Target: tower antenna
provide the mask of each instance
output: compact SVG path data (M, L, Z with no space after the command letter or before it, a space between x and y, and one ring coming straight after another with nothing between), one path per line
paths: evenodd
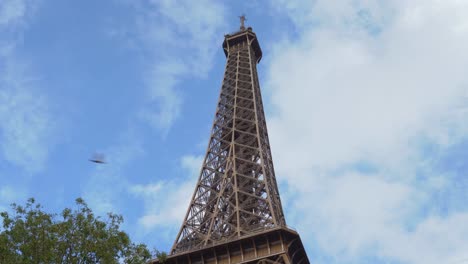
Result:
M243 13L240 17L239 15L240 21L240 30L243 30L241 31L245 30L245 21L247 20L245 15Z

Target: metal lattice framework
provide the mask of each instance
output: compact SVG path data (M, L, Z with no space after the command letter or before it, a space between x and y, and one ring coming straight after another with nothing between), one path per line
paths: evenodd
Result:
M256 36L249 27L231 35L226 35L223 45L227 60L223 82L208 147L197 185L184 221L170 253L177 254L240 238L247 235L273 228L286 226L274 171L259 83L257 74L256 65L261 59L262 53Z

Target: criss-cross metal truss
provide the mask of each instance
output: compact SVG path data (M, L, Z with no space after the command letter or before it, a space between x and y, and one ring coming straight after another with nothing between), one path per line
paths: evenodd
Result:
M226 35L223 46L227 59L226 67L209 143L197 185L184 221L170 253L177 254L214 245L218 243L238 239L248 235L274 228L286 226L274 171L270 147L256 66L262 57L262 53L256 36L249 27L231 35Z

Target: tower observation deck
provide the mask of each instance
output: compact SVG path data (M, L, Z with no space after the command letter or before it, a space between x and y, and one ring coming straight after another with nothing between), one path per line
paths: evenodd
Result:
M298 233L287 227L284 215L274 170L256 65L261 61L262 53L257 37L250 27L244 28L245 17L241 16L241 29L235 33L226 35L222 46L227 59L224 77L206 153L192 199L177 237L166 261L167 264L178 263L297 263L308 264L309 261ZM152 262L159 263L159 259Z

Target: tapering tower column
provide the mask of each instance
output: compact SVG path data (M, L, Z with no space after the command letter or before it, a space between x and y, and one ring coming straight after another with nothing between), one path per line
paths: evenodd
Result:
M223 47L227 59L225 72L208 147L197 184L183 223L168 258L168 263L309 263L298 234L286 226L285 219L275 176L256 66L263 56L256 34L251 29L244 26L245 16L241 16L241 30L224 38Z

